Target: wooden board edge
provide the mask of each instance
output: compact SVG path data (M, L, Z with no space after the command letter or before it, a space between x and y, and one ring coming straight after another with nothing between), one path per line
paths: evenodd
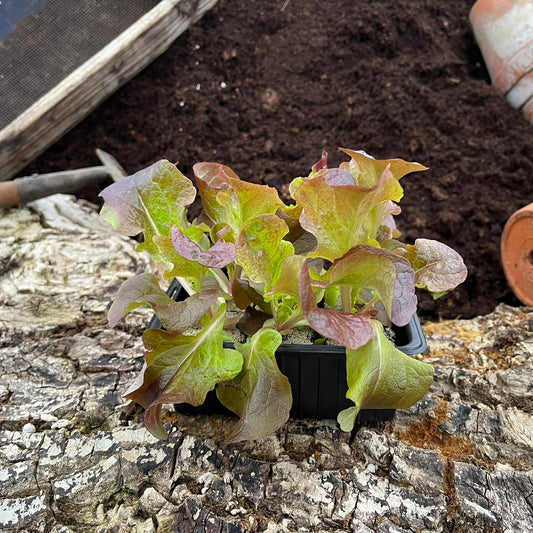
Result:
M216 4L218 0L161 0L157 5L83 64L7 126L0 133L0 181L10 179L36 157L89 114L104 100L166 50L173 41Z

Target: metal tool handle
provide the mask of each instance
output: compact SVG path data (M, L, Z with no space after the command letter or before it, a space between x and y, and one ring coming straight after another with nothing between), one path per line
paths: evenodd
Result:
M68 193L93 184L97 180L108 178L110 175L109 169L105 166L97 166L86 168L45 174L34 176L18 178L12 181L4 182L0 183L0 207L8 207L31 201L58 193Z
M126 172L117 160L111 155L98 148L95 152L103 165L80 169L63 171L18 178L12 181L0 182L0 207L10 207L59 193L68 193L93 184L95 181L111 177L115 182L126 176Z

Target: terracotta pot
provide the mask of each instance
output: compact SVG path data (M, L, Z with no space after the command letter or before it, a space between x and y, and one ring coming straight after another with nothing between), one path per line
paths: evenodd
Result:
M478 0L471 9L469 17L477 41L482 53L493 84L497 91L504 95L508 101L513 107L522 109L528 120L533 121L533 0Z
M515 294L524 304L533 306L533 203L514 213L509 219L505 227L502 235L501 248L502 264L509 284Z

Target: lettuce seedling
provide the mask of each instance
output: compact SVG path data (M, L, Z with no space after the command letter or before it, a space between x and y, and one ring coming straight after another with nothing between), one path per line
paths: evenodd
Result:
M433 379L433 367L400 352L384 333L384 326L405 326L416 311L415 287L424 288L438 298L466 279L466 268L459 254L440 242L424 239L406 245L399 241L393 217L401 211L398 204L404 193L399 180L408 173L425 170L425 166L396 159L377 161L363 152L343 150L350 158L337 168L328 168L326 152L307 177L294 178L289 188L293 203L285 204L272 187L242 181L229 167L215 163L199 163L194 166L195 184L165 159L106 188L101 194L105 202L100 215L124 235L144 234L138 250L147 252L164 268L164 279L177 278L189 296L178 303L164 293L155 275L143 272L123 282L108 313L111 327L127 313L140 306L151 305L164 329L149 329L143 337L146 350L144 368L125 395L145 408L145 426L158 438L168 437L161 421L161 404L186 402L197 407L205 401L207 393L215 388L218 400L240 418L231 426L227 439L232 442L263 437L276 431L288 419L292 401L290 384L278 367L275 354L285 335L300 327L310 327L319 335L346 348L348 397L355 405L338 414L341 429L351 431L360 408L408 408L426 393ZM190 221L187 211L199 192L203 207L202 219ZM227 345L232 339L227 330L236 325L249 336L247 342Z

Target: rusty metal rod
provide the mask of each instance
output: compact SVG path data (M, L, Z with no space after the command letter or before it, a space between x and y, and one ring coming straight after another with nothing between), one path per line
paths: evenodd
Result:
M59 193L68 193L93 184L97 181L111 177L109 167L103 165L80 169L56 172L19 178L10 181L0 182L0 207L9 207L28 202L54 194Z

